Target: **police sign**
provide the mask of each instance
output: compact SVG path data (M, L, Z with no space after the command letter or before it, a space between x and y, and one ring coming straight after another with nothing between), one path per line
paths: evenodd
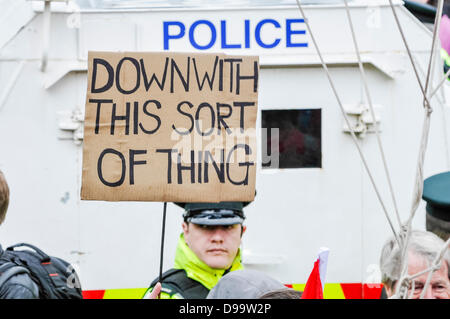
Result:
M197 50L208 50L213 48L228 49L249 49L255 46L266 49L271 49L277 47L293 48L300 47L307 47L308 45L303 36L306 34L304 19L285 19L281 21L273 19L262 19L256 22L246 19L239 24L226 20L222 20L215 22L204 19L196 20L191 23L174 20L162 22L163 26L163 44L164 50L171 50L174 44L180 41L188 39L182 43L189 43L190 47ZM234 33L230 32L232 23L234 27L240 25L241 29Z
M85 200L132 201L164 201L187 202L252 201L255 193L256 159L256 126L259 68L258 57L219 54L150 52L90 52L86 103L83 151L83 168L81 198Z

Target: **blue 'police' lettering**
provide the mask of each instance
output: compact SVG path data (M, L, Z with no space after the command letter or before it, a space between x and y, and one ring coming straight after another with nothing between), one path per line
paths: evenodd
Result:
M280 39L278 37L273 43L269 44L264 43L261 39L261 29L264 24L268 23L273 24L276 28L280 28L281 27L279 23L275 20L271 19L264 19L258 23L255 29L255 39L259 46L263 48L271 48L275 47L280 43Z
M164 21L163 24L163 34L164 46L164 50L169 50L169 40L172 39L178 39L184 37L185 33L185 27L183 23L176 21ZM169 27L172 26L178 26L179 28L179 33L177 34L172 34L174 35L169 34Z
M236 48L241 48L241 44L227 44L226 37L226 22L225 20L221 20L221 47L224 48L231 48L229 49Z
M217 36L217 32L220 31L220 45L222 49L239 49L244 48L249 49L251 46L252 35L256 43L260 48L270 49L278 46L281 42L281 38L275 36L271 43L269 38L262 36L263 25L270 24L272 30L281 28L280 23L273 19L263 19L257 23L253 30L250 20L246 19L244 22L244 38L242 44L242 37L240 43L231 43L227 42L227 20L220 20L220 30L217 30L215 25L210 20L196 20L189 28L189 41L192 47L199 50L207 50L211 48L216 44ZM304 19L286 19L285 23L286 48L299 47L308 47L308 42L299 42L297 35L306 35L305 29L301 29L299 25L305 23ZM179 21L163 21L163 38L164 50L169 50L169 42L173 40L181 39L185 37L187 25ZM205 32L200 33L196 32L198 26L205 25L210 31L209 43L204 44L204 36ZM205 39L208 40L208 34Z
M250 22L249 20L245 20L245 48L250 48Z
M206 20L199 20L194 22L191 26L189 30L189 38L191 45L195 48L200 50L204 50L208 49L212 47L216 41L216 30L214 26L210 21ZM195 41L194 32L196 27L201 24L207 25L210 28L211 32L211 38L210 42L206 45L200 45Z

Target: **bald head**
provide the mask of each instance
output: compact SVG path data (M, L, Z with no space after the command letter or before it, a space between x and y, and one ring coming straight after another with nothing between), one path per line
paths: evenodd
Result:
M0 225L2 224L5 218L8 207L9 201L9 188L5 178L2 171L0 169Z

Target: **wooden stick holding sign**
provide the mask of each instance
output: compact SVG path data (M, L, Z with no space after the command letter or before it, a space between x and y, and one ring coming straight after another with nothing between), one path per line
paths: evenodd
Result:
M231 56L219 54L149 53L127 52L123 53L101 52L88 52L88 82L85 118L81 199L115 201L207 202L232 201L252 201L255 193L256 159L256 126L259 68L258 58L251 56Z
M259 69L258 57L248 56L231 56L220 54L149 53L135 52L116 53L110 52L88 52L88 84L85 111L81 200L131 201L164 201L159 280L162 281L162 274L165 228L167 202L193 202L252 201L255 194L256 160L256 127Z

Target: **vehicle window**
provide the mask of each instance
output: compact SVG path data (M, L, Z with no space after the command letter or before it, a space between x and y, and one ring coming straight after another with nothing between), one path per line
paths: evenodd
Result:
M262 167L265 168L294 168L321 167L321 109L303 109L299 110L262 110Z

